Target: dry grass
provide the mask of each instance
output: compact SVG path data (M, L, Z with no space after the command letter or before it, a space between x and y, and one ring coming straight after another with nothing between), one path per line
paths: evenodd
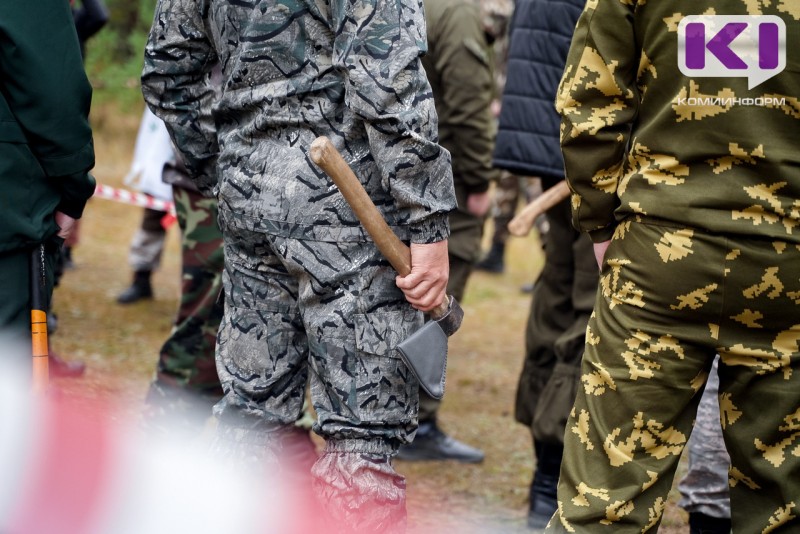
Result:
M457 438L485 449L486 459L482 465L470 466L453 463L398 463L398 469L408 477L410 523L412 532L475 532L498 533L529 532L524 528L527 505L527 491L533 467L529 431L513 421L513 404L516 382L522 363L524 329L530 298L519 291L521 285L532 280L542 263L541 249L535 236L511 242L506 273L501 276L477 273L471 279L465 301L466 320L460 333L452 339L447 396L441 411L442 426ZM121 402L130 415L137 415L154 367L159 347L168 334L179 291L178 228L171 228L161 270L154 275L155 300L127 306L116 305L115 296L130 283L131 272L127 264L127 247L141 217L141 209L97 199L92 201L83 220L81 241L74 254L78 268L67 273L55 294L55 308L60 318L61 329L53 338L53 349L69 358L85 360L89 367L84 379L59 381L61 388ZM111 107L94 111L98 182L119 186L129 167L139 116L116 114ZM673 534L686 532L685 514L671 502L660 532Z

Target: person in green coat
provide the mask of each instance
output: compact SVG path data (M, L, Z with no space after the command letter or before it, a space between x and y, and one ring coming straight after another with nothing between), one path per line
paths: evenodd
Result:
M94 165L93 140L88 118L91 98L91 87L84 72L75 26L68 2L61 0L38 0L34 2L3 2L0 6L0 181L2 188L0 199L0 330L7 342L30 346L29 322L30 318L30 252L39 245L45 243L48 268L47 301L51 297L53 268L61 244L82 214L86 202L94 190L94 179L87 173Z

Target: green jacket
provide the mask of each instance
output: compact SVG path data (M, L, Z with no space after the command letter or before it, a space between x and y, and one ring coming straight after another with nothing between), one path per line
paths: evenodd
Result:
M439 122L439 143L451 153L454 182L458 207L449 217L451 233L449 241L449 253L468 261L475 261L480 252L479 244L483 220L468 213L465 205L468 194L486 191L498 172L490 166L496 127L491 111L491 103L494 93L493 66L493 53L484 31L478 7L467 0L424 0L429 51L423 58L422 63L431 86Z
M639 218L669 226L730 235L761 236L770 239L800 243L800 151L797 144L800 131L800 13L796 2L751 2L740 0L664 0L652 1L590 0L578 23L556 103L562 115L562 147L576 225L589 233L594 241L606 240L627 227L620 222ZM684 75L679 66L680 23L686 16L712 14L718 16L778 16L786 26L786 68L749 90L747 77L701 77L696 69ZM696 48L708 63L728 47L724 44ZM704 42L709 42L718 30L708 24Z
M87 199L94 193L94 180L87 174L94 164L92 136L88 119L92 91L83 68L77 36L69 4L66 0L25 0L0 3L0 188L0 252L18 249L42 241L58 231L53 215L56 210L76 218L80 217Z

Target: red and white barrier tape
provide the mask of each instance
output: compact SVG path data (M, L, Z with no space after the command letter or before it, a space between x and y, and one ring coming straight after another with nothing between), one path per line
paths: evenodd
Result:
M148 208L155 210L168 212L174 215L175 212L174 203L169 201L161 200L145 194L128 190L116 188L98 183L95 190L94 197L101 198L125 204Z

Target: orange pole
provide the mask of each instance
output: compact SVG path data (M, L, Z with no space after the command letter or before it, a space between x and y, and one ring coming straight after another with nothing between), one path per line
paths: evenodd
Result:
M49 382L49 358L47 334L47 321L45 292L46 284L45 255L44 244L33 250L31 257L31 308L32 362L32 386L34 393L40 394L46 392Z

